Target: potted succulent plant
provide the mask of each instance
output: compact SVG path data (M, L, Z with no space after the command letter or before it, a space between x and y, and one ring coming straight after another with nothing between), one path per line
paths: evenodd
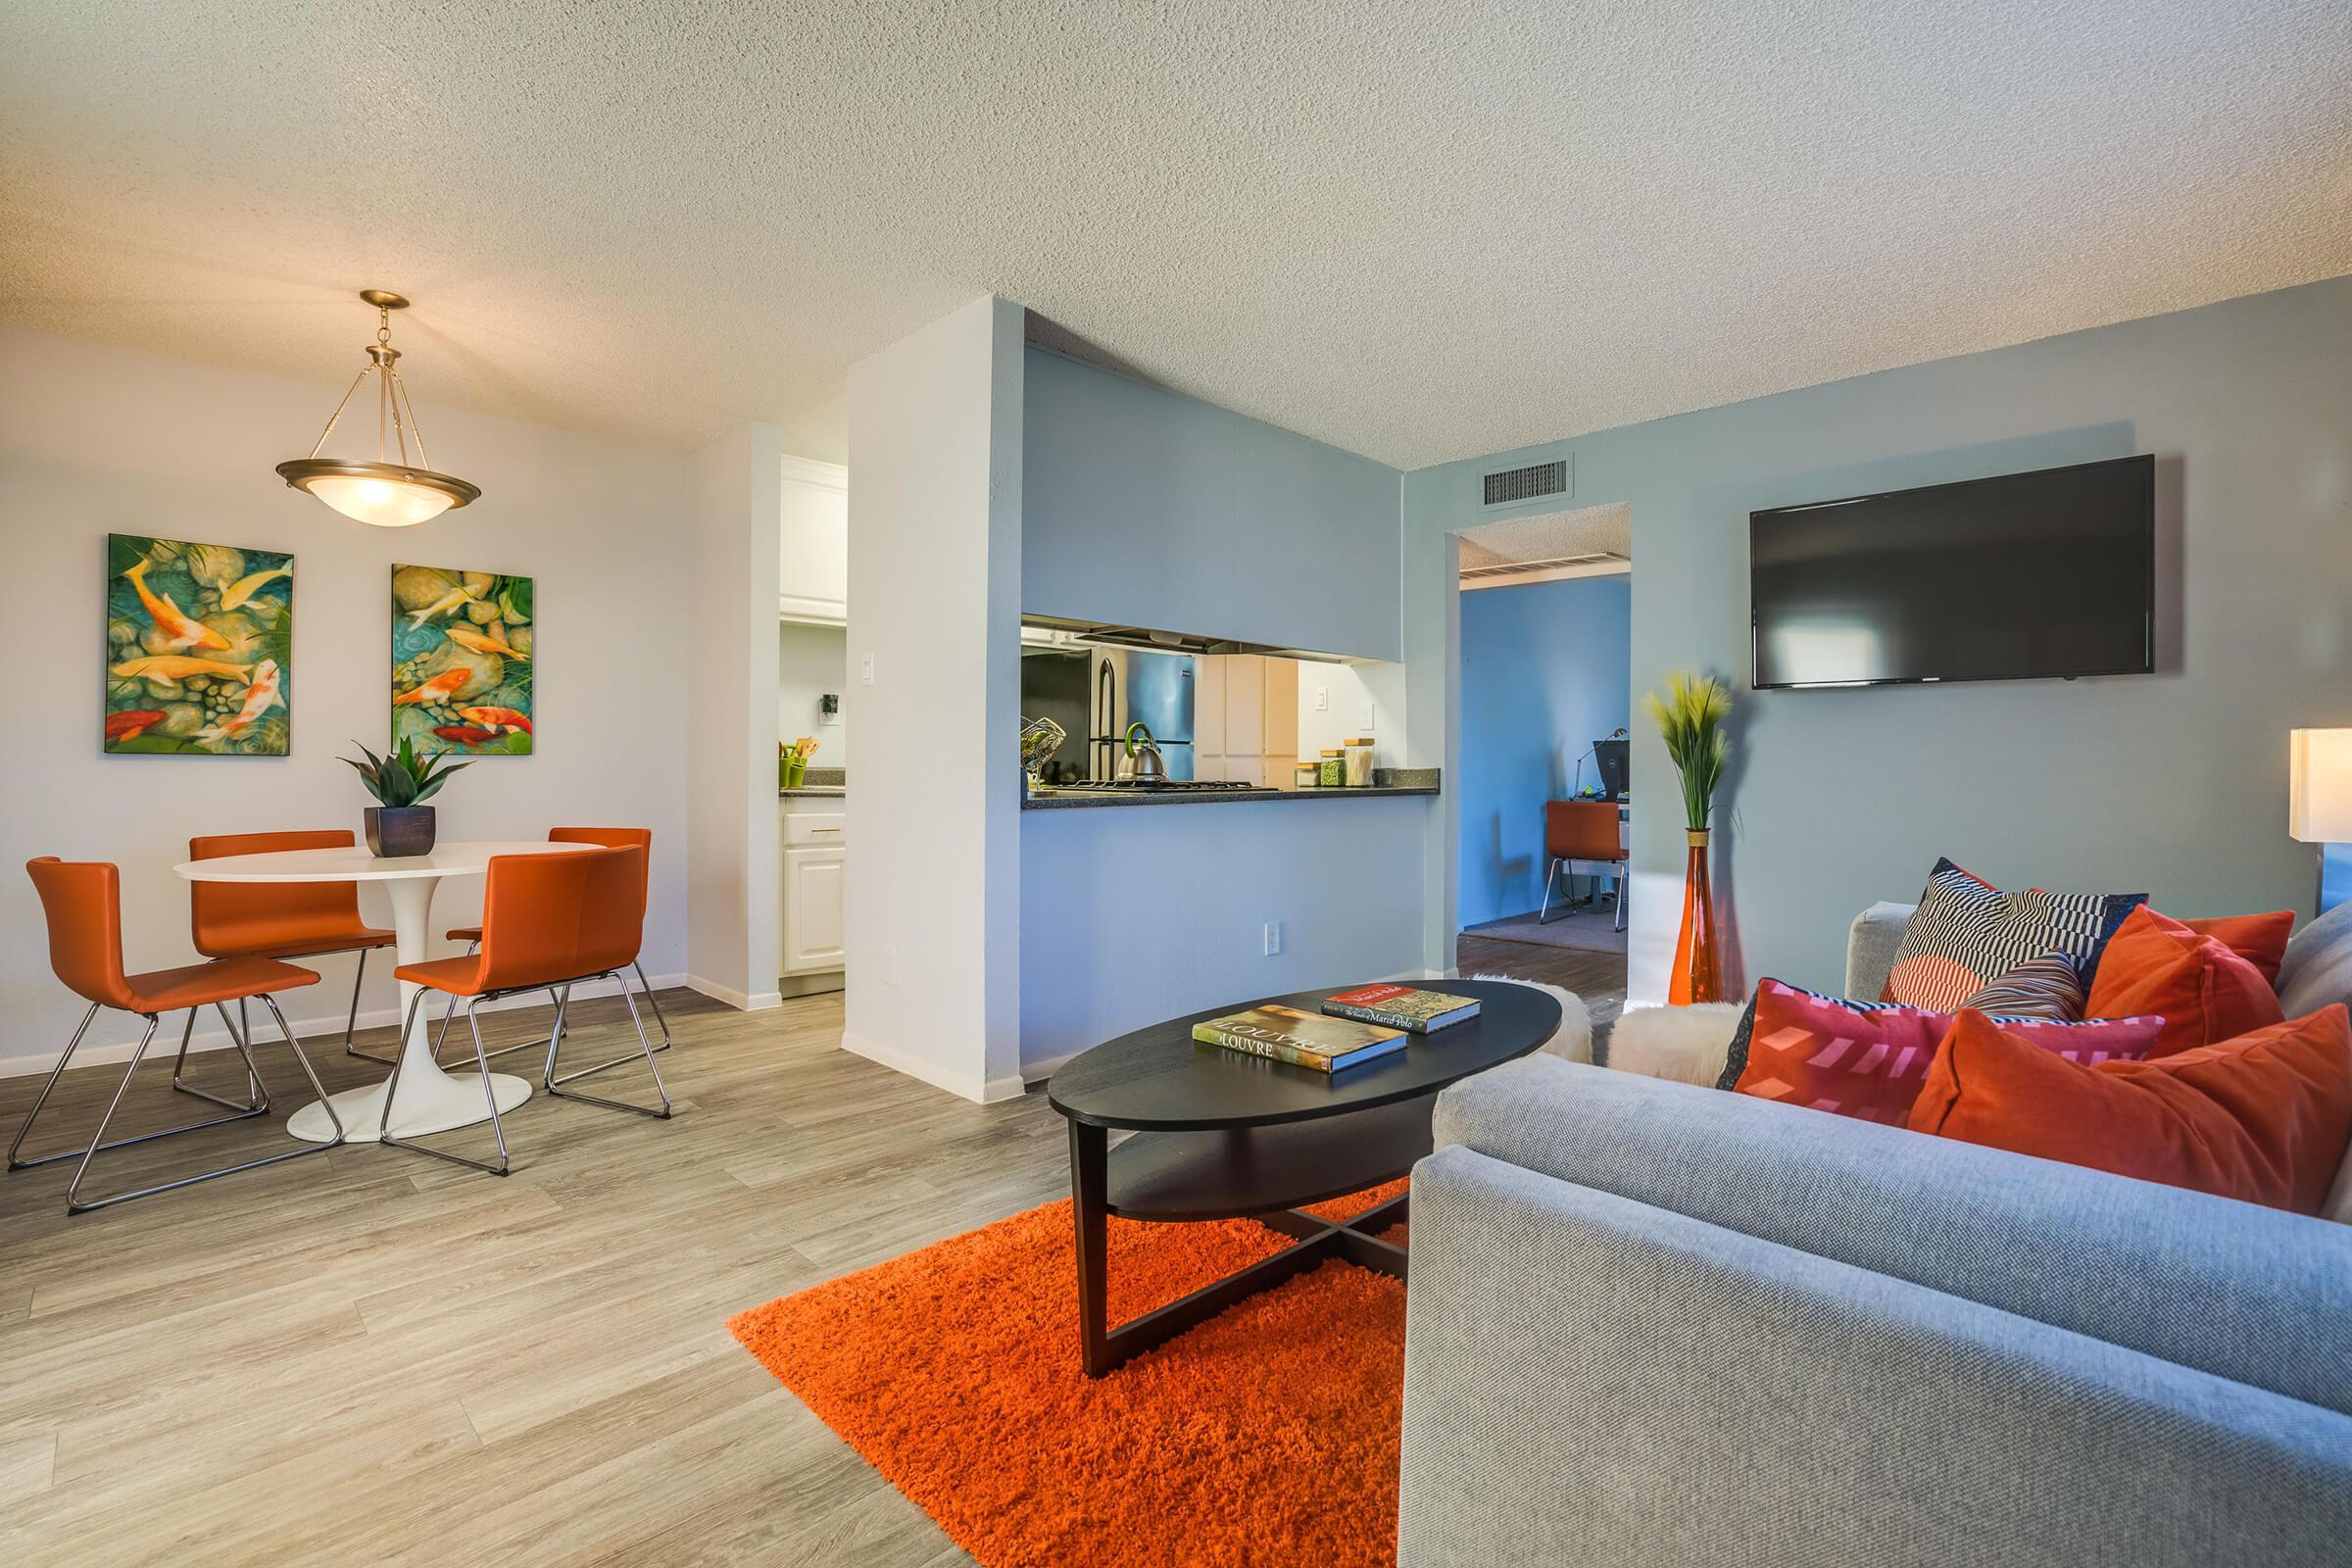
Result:
M393 754L381 758L365 746L360 747L368 761L341 758L359 773L367 790L381 804L364 810L366 840L371 854L379 858L415 857L430 853L435 841L435 808L421 804L439 790L450 775L471 764L464 761L442 765L441 753L419 758L410 738L403 736Z

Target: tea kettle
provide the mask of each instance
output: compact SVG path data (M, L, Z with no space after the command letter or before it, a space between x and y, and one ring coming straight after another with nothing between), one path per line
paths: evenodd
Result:
M1128 725L1124 738L1124 757L1118 767L1116 777L1122 781L1164 781L1169 777L1165 758L1152 736L1147 724L1139 720Z

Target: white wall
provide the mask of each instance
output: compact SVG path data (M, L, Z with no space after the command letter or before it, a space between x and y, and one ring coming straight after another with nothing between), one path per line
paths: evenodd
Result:
M1631 688L1652 689L1677 665L1716 669L1734 680L1736 757L1719 810L1715 875L1743 975L1835 986L1850 916L1876 899L1911 899L1940 854L2004 886L2149 893L2159 907L2191 916L2311 906L2315 857L2283 832L2288 729L2352 723L2352 280L2343 278L1765 398L1407 474L1404 486L1406 638L1414 672L1411 748L1433 760L1459 750L1446 658L1458 642L1451 533L1479 522L1480 472L1573 454L1578 505L1630 502L1636 533ZM2158 468L2158 673L2102 679L1758 693L1749 690L1746 515L1752 510L2132 455L2154 453ZM1631 991L1637 1001L1663 997L1679 907L1683 835L1671 768L1651 728L1637 718L1632 760L1634 893ZM1433 905L1430 949L1451 937Z
M84 1008L49 973L38 903L20 865L36 855L113 860L122 865L126 963L138 969L190 963L187 885L172 873L195 834L359 825L368 799L341 761L355 739L381 749L389 727L389 574L394 562L512 571L536 577L540 660L533 757L477 760L436 799L442 836L451 840L536 839L557 824L648 825L655 837L645 968L672 983L686 965L688 669L680 652L695 620L684 537L685 461L590 436L421 406L435 464L482 486L482 500L412 529L371 529L283 486L271 466L308 449L354 367L322 365L315 381L259 375L0 327L0 557L9 564L9 616L17 662L0 781L0 1073L45 1068ZM102 756L99 745L104 537L110 530L289 551L296 555L292 755L281 760ZM352 959L320 959L326 982L288 995L288 1015L309 1034L341 1029ZM478 910L479 879L446 882L434 908L436 929L470 921ZM370 961L363 1022L394 1021L389 964ZM104 1013L77 1061L136 1040L136 1020ZM430 396L432 350L412 358L416 382ZM362 892L363 912L388 926L388 910L373 890Z
M1019 1093L1019 593L1022 541L1022 311L1014 303L984 297L851 368L850 462L858 481L850 496L850 705L861 729L859 779L847 802L847 1048L973 1100Z
M1133 1029L1184 1013L1295 992L1420 973L1420 830L1433 803L1426 797L1370 798L1166 807L1033 810L1023 814L1021 846L1021 1066L1030 1078L1043 1077L1067 1056ZM1283 953L1264 956L1263 927L1281 921Z
M845 628L780 621L777 638L777 737L786 743L801 735L812 735L821 743L811 765L822 767L846 767L848 762L848 634ZM820 697L829 693L841 698L840 722L825 724L820 715Z
M781 915L780 829L774 805L775 756L770 725L777 707L777 666L764 656L775 612L768 585L778 579L781 474L773 425L748 423L694 454L690 464L689 554L693 614L679 637L691 717L686 754L692 823L689 922L690 984L739 1008L777 1006Z
M1387 662L1344 663L1302 660L1298 666L1298 757L1313 758L1323 749L1341 746L1346 739L1365 734L1373 735L1376 767L1406 766L1405 666ZM1318 687L1325 693L1325 707L1318 710L1314 704Z

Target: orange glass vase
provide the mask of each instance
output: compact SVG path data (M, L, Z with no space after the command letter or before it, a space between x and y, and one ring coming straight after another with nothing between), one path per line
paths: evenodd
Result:
M1709 831L1703 829L1687 831L1689 850L1686 880L1686 895L1669 994L1669 1004L1677 1005L1723 1001L1719 973L1717 938L1708 865Z

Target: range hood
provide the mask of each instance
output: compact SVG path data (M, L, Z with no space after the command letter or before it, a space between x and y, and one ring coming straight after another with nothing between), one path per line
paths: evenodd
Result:
M1153 652L1200 656L1235 655L1258 655L1340 662L1357 662L1348 656L1219 637L1125 625L1098 623L1062 617L1023 615L1024 642L1042 646L1088 645L1121 647Z

